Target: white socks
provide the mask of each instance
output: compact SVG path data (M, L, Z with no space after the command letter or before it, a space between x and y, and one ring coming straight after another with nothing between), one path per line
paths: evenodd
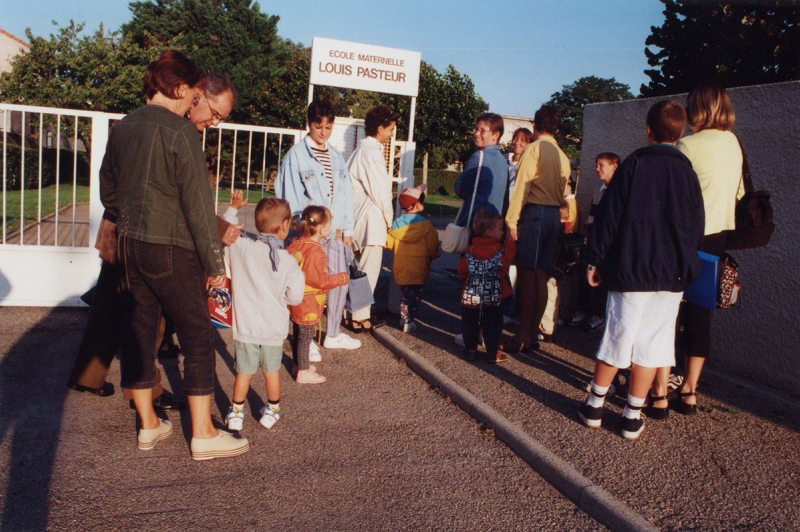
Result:
M609 389L609 386L604 387L600 387L592 380L591 387L591 392L586 402L587 405L594 408L600 408L604 406L605 396Z
M641 412L641 408L645 402L645 398L638 398L633 396L629 394L628 396L627 403L622 413L623 417L631 419L640 419Z

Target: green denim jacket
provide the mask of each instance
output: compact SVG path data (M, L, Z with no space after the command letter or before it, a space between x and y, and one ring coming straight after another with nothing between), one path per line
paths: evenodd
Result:
M115 125L110 134L100 173L100 193L103 206L117 214L117 228L120 235L126 234L129 238L149 243L171 245L197 251L198 257L206 273L212 276L225 273L222 249L200 136L191 122L163 107L148 104L125 117Z

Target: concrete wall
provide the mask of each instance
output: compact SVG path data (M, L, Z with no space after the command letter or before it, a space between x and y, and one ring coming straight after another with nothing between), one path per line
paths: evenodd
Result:
M741 308L716 312L712 330L712 353L709 364L800 396L800 276L797 272L800 264L800 116L796 110L800 99L800 81L732 89L730 93L736 116L735 132L745 146L756 189L771 190L776 228L768 248L731 252L740 265L740 280L743 286ZM584 118L584 134L577 197L583 213L588 212L593 191L599 183L594 170L594 158L599 152L612 151L624 158L637 148L645 144L645 117L648 109L658 98L587 106ZM670 97L685 104L686 93Z

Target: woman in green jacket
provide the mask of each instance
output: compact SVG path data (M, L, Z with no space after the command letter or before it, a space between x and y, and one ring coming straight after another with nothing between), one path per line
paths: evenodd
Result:
M157 418L151 402L154 383L154 348L162 307L174 320L184 357L184 392L187 396L192 420L192 457L199 460L242 454L249 449L248 441L213 428L210 412L211 396L213 390L215 354L213 344L213 331L206 304L206 285L220 287L225 277L222 250L200 137L195 125L183 117L205 86L205 73L180 52L168 50L148 66L143 87L148 104L118 121L110 135L100 174L100 193L104 207L117 215L118 263L122 266L128 324L123 343L122 387L132 390L134 403L141 420L138 442L139 450L149 450L172 433L171 422Z

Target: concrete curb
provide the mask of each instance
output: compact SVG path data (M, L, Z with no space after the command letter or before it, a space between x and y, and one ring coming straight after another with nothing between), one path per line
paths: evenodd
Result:
M628 506L617 499L603 488L594 484L568 463L558 457L495 410L484 403L436 368L427 360L404 345L384 329L375 329L372 336L397 356L405 360L409 368L430 384L438 388L463 410L477 420L494 429L495 435L524 460L542 477L592 518L614 531L648 531L655 532L660 530Z

